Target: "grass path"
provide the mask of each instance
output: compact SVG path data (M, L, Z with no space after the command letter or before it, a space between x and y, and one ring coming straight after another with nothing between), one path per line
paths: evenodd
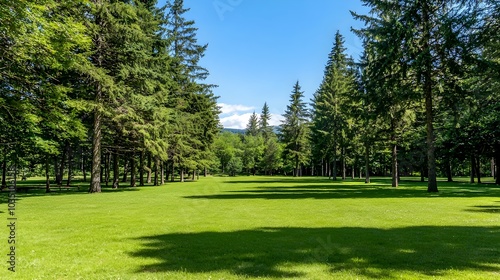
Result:
M160 187L149 187L111 191L93 195L74 191L62 191L48 195L35 191L20 195L17 204L17 273L7 271L7 241L0 247L4 259L0 274L0 279L286 279L423 279L427 278L500 279L500 188L491 185L481 186L457 183L440 183L440 194L428 194L424 183L404 181L398 189L390 189L390 181L379 179L367 186L360 181L332 182L321 178L244 177L228 178L202 178L199 182L175 183ZM1 193L0 219L7 221L6 193ZM2 236L9 236L5 227Z

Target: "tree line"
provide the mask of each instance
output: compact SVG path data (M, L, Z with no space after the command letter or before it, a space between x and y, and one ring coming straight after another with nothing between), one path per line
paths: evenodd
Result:
M287 110L283 115L284 119L276 134L266 126L267 104L263 108L259 123L255 114L250 118L245 136L222 134L216 142L216 153L222 167L232 174L243 171L253 175L257 172L302 175L323 175L335 179L364 174L366 182L370 182L370 174L384 175L391 174L393 187L397 187L401 175L420 175L423 182L427 178L429 192L437 192L437 175L443 176L452 181L454 175L470 175L470 182L481 181L482 174L491 172L496 178L496 183L500 184L496 166L500 160L500 5L498 1L458 0L391 1L366 0L362 2L371 9L367 16L352 12L353 17L366 23L364 28L352 31L363 40L364 51L358 61L347 55L343 36L337 31L325 68L323 80L308 107L298 82L294 85Z
M14 169L22 173L43 174L46 179L46 191L50 192L51 176L55 175L55 183L70 185L75 174L90 176L89 193L100 192L103 184L118 188L120 181L129 181L131 186L153 180L156 186L178 173L182 181L185 173L205 170L214 159L212 146L219 129L217 98L213 93L214 86L204 82L210 73L198 64L208 46L197 43L195 22L184 17L187 11L182 0L169 0L164 7L159 8L156 0L68 0L14 1L0 0L0 139L2 159L2 188L6 187Z

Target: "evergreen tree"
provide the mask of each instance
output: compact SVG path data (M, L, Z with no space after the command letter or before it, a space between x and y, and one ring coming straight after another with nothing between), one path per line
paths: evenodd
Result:
M189 168L208 167L204 164L211 154L209 150L219 129L217 99L212 92L214 86L202 83L210 73L198 64L208 45L198 45L196 37L195 21L185 19L185 13L190 10L184 7L183 0L168 1L166 6L169 10L167 17L167 35L170 41L169 50L174 59L172 67L175 82L172 88L172 104L175 109L182 111L176 116L186 118L182 120L175 120L174 122L186 124L182 130L185 135L176 138L176 148L170 149L170 157L173 165L180 161L189 162ZM187 126L187 120L193 122ZM177 127L181 127L177 124L171 123ZM181 154L189 158L184 158Z
M441 0L430 0L409 2L391 1L363 0L364 4L371 8L370 16L362 16L354 13L355 18L365 21L367 27L357 32L367 40L377 51L381 68L372 68L379 72L377 76L391 81L395 95L402 95L399 100L424 100L426 116L427 140L428 192L437 192L435 147L434 110L438 96L443 95L437 88L443 88L449 80L445 70L451 65L461 65L472 52L462 44L472 39L467 35L475 28L470 28L478 21L477 12L482 4L472 0L449 1ZM398 85L396 81L405 81L405 85L412 85L414 91L397 90Z
M283 114L284 119L281 128L281 139L284 144L284 156L286 160L290 160L293 162L294 170L294 177L300 176L300 165L308 162L310 152L308 135L309 137L308 111L307 111L305 102L303 100L303 93L298 81L294 86L290 99L290 105L288 105L284 115Z
M253 114L250 116L249 121L247 125L245 133L246 135L257 136L259 132L259 121L256 113L254 111Z
M271 115L269 111L269 108L266 101L263 106L259 120L259 130L260 132L266 140L273 134L272 128L269 123L271 119Z
M348 59L345 50L343 37L338 31L335 36L335 41L326 66L323 81L315 95L313 101L313 128L314 141L312 145L321 146L331 154L330 159L332 163L331 167L333 180L337 179L337 163L339 151L343 151L346 142L343 136L347 127L345 110L348 109L347 103L349 95L353 87L354 79L348 69Z

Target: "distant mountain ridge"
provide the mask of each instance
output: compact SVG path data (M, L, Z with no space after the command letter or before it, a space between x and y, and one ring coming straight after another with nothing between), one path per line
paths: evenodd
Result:
M242 129L228 128L224 128L223 127L222 132L228 132L236 134L245 134L246 129Z
M222 132L228 132L238 134L245 134L246 130L246 129L227 128L226 128L224 128L223 127ZM279 132L279 126L272 126L273 131L278 134Z

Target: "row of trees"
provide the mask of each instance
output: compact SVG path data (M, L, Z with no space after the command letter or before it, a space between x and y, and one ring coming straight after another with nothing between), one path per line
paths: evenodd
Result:
M277 156L276 170L292 170L297 177L303 173L328 175L335 179L340 176L345 180L347 171L365 173L367 183L371 173L386 174L386 167L389 163L394 187L398 186L399 176L417 174L428 178L428 192L438 192L436 177L440 174L452 181L452 175L469 173L472 181L481 180L481 168L500 162L500 74L500 20L500 6L497 1L454 0L392 1L364 0L365 5L371 8L369 16L352 13L355 18L365 22L365 28L353 31L364 40L365 51L358 62L346 54L343 36L337 32L325 69L323 81L311 101L310 110L306 107L299 83L295 85L278 135L282 154ZM256 115L250 118L247 134L236 147L245 168L259 166L263 168L265 164L246 164L245 150L254 144ZM261 140L260 151L275 144ZM267 153L252 152L258 159ZM269 139L268 135L261 132L262 138ZM496 175L498 185L500 180Z
M167 1L166 7L158 8L156 0L68 0L14 1L0 0L0 7L0 112L0 141L2 152L2 188L6 186L8 173L12 166L24 167L35 174L42 164L46 178L46 189L50 191L50 174L55 174L57 184L62 184L63 175L67 175L69 185L75 168L85 175L91 170L90 192L100 192L103 179L107 184L113 172L113 186L118 187L120 169L130 174L130 185L135 186L137 169L139 169L139 184L144 185L144 173L155 173L155 184L162 183L166 174L180 173L182 181L184 172L202 170L208 165L213 157L212 146L219 127L216 98L212 92L214 86L202 82L208 77L208 71L200 66L199 62L208 46L197 44L195 23L185 18L186 9L182 0Z

